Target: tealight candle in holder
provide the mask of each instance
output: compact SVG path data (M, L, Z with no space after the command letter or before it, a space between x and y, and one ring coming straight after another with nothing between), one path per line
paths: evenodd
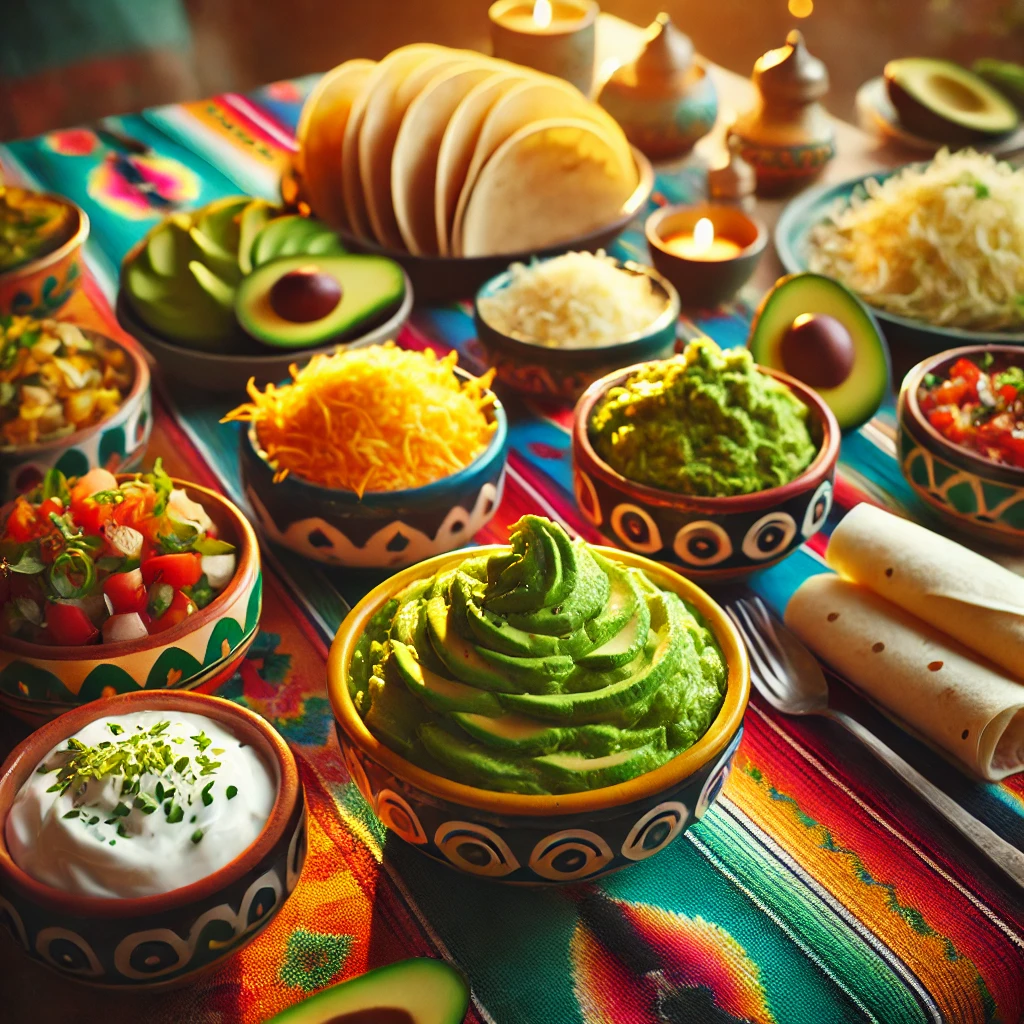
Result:
M736 206L714 203L668 206L652 213L644 226L652 263L677 288L684 306L705 308L719 305L731 299L751 276L767 244L768 234L765 225Z
M589 96L594 79L595 27L599 7L595 0L497 0L488 10L494 56L565 79Z

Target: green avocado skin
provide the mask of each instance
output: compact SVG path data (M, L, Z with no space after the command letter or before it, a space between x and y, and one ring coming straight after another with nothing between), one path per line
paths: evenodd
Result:
M699 614L674 593L661 590L640 571L607 560L545 518L529 515L512 527L510 548L412 584L380 609L359 639L349 669L348 685L354 704L371 732L399 755L438 775L489 790L530 794L578 793L622 782L658 767L702 737L721 708L728 676L722 652ZM561 634L550 631L556 621L565 627Z

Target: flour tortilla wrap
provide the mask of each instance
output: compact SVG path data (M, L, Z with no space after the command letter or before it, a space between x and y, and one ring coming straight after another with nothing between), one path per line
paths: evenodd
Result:
M927 529L863 502L847 514L832 534L825 561L843 577L863 585L989 659L1020 679L1024 677L1024 580L998 564Z
M888 710L922 736L967 765L974 773L994 782L1024 768L1024 686L974 655L968 649L867 588L832 575L819 575L807 579L791 598L784 617L787 625L815 653L871 699Z

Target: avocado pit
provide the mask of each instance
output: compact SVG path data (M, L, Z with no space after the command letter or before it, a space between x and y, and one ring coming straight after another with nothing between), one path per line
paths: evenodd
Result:
M336 278L323 272L317 265L304 265L289 271L281 276L270 289L269 299L272 310L284 320L294 323L307 323L322 319L331 313L341 301L342 289Z
M855 363L855 347L850 331L837 319L826 314L812 314L804 313L797 316L782 336L780 354L784 370L813 388L827 389L837 387L848 379Z

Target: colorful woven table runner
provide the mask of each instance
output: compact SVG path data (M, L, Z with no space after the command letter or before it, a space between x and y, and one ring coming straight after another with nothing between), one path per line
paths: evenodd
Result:
M667 979L694 992L693 1024L835 1024L873 1020L879 1024L1024 1022L1024 902L854 739L828 721L783 719L753 697L732 775L711 812L660 855L598 883L664 958ZM0 1019L7 1021L214 1024L259 1022L320 988L408 955L450 957L473 983L470 1021L522 1024L655 1024L653 990L627 972L588 930L577 912L578 891L513 889L451 872L386 833L349 779L340 757L324 687L327 646L348 607L382 577L359 572L321 569L283 552L268 552L262 631L240 673L219 691L266 716L290 742L298 758L311 812L308 861L296 893L261 935L220 970L192 986L157 996L129 996L80 988L30 965L7 938L0 939ZM154 190L173 206L189 207L241 191L274 199L278 178L294 147L292 132L311 78L113 119L121 132L148 147L142 154L83 128L0 146L0 160L7 178L66 194L86 209L93 223L85 288L62 313L115 335L119 331L111 310L121 256L168 208L151 205ZM892 408L845 439L828 528L783 563L754 579L753 587L778 610L807 575L828 571L820 558L829 532L852 505L865 499L934 525L904 481L895 459ZM572 494L567 410L512 403L508 477L500 512L477 541L504 542L508 526L527 510L550 515L587 540L601 540L577 510ZM150 456L162 455L172 473L214 487L240 502L236 427L217 422L232 402L172 386L161 389ZM840 703L995 831L1024 847L1024 775L997 785L975 782L899 730L836 680ZM480 371L483 362L464 306L419 309L398 340L406 346L459 351L461 365ZM752 310L742 303L685 322L726 346L743 344ZM658 179L656 202L696 198L697 178L684 171ZM640 221L614 246L618 255L646 259Z

